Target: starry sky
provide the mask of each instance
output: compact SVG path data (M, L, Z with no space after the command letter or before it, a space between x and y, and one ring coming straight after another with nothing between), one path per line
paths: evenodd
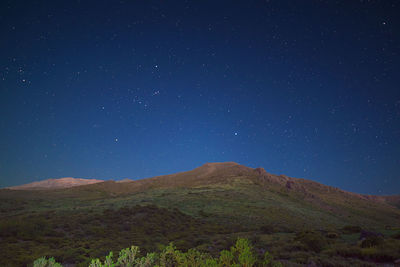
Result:
M268 172L310 179L346 190L366 194L400 194L400 25L398 1L214 1L23 1L5 0L0 3L0 178L0 187L16 185L49 178L70 177L105 179L141 178L189 170L208 162L233 161L252 167L264 167Z

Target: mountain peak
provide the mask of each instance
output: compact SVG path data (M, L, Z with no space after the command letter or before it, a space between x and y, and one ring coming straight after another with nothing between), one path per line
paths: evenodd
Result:
M217 167L221 168L234 166L238 166L241 165L235 162L209 162L204 164L201 166L208 167Z

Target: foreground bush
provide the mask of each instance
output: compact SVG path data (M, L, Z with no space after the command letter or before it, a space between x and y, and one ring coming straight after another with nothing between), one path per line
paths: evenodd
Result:
M141 256L139 247L135 246L121 250L118 258L114 261L112 252L111 251L104 261L97 259L93 259L88 267L165 267L240 267L271 266L278 267L283 265L279 262L275 262L272 256L267 252L261 257L257 256L248 240L240 238L236 241L236 245L227 250L221 251L219 257L213 257L206 253L201 252L195 249L191 249L185 252L179 250L171 243L159 253L151 253ZM34 261L34 267L62 267L62 265L55 262L54 258L47 259L43 257Z
M41 257L43 258L40 258L35 261L34 262L33 266L36 267L62 267L62 265L58 263L56 263L54 258L52 258L46 259L45 257Z

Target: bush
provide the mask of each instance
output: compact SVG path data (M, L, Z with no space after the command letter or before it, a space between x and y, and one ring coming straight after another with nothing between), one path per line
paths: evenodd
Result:
M46 259L45 256L34 261L33 266L36 267L62 267L62 265L58 263L56 263L54 258L52 258Z
M163 267L243 267L266 266L281 267L282 263L273 261L273 257L267 251L262 258L258 258L254 252L251 244L247 239L239 238L234 245L230 249L221 251L219 257L214 258L210 255L199 251L195 249L189 249L186 253L179 250L171 243L167 246L159 253L148 253L145 257L140 257L140 252L139 247L135 246L121 250L118 258L116 262L113 261L113 254L111 251L103 262L99 259L92 259L88 267L150 267L154 266ZM39 258L34 263L34 267L62 267L60 264L55 262L54 258L47 259L45 258Z
M117 263L123 266L128 266L133 265L136 261L137 254L139 253L139 247L135 246L131 246L131 248L127 248L120 251L118 261Z
M305 232L301 232L296 235L295 240L299 241L308 247L309 249L318 253L319 252L327 245L327 242L325 238L320 234L316 232L307 231Z
M370 237L366 237L361 243L361 247L363 248L366 248L375 247L383 243L384 240L383 239L381 236L368 236Z
M176 250L176 247L171 243L161 252L160 257L160 266L163 267L171 267L178 266L179 262L180 262L181 254L179 250Z
M220 252L219 262L221 266L231 266L231 264L234 260L234 256L233 255L230 251L226 250L224 250Z
M235 247L231 248L231 251L233 255L237 255L238 263L239 263L244 267L250 267L254 265L256 261L256 257L254 255L252 251L252 248L247 239L244 239L240 238L236 241Z

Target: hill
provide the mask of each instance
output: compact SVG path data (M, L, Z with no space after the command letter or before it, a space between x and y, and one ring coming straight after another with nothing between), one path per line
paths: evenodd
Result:
M8 189L15 190L48 190L64 188L68 188L78 186L104 182L103 180L89 179L66 177L67 178L49 179L45 180L22 185L18 186L9 187Z
M309 180L271 174L260 168L254 169L232 162L207 163L193 170L174 174L136 180L110 181L75 179L71 178L53 179L12 188L27 191L19 193L13 190L0 192L0 197L21 198L28 200L37 198L58 200L46 205L54 209L57 202L63 202L56 208L60 208L67 202L74 202L84 199L95 201L101 200L106 207L111 202L118 207L127 204L154 204L166 208L176 208L188 214L195 216L207 214L207 220L220 222L222 220L228 223L247 223L251 220L250 226L257 227L266 224L273 224L285 222L285 227L296 229L300 227L319 228L330 226L340 226L352 224L361 225L368 228L381 227L400 223L399 196L380 196L364 195L345 191Z
M11 250L21 251L19 255L25 255L22 248L30 250L29 260L42 256L45 250L48 256L55 256L67 263L87 263L90 257L105 255L108 248L117 251L134 243L147 251L157 250L160 245L172 241L182 250L194 247L211 253L229 247L239 237L250 238L259 250L268 248L274 256L290 264L306 263L311 259L322 261L338 261L333 266L350 261L349 257L356 258L360 265L372 264L371 255L364 255L359 240L362 231L383 234L389 248L375 249L376 255L386 255L378 261L392 262L400 256L400 252L393 248L399 245L394 237L400 228L399 196L371 196L348 192L308 180L270 174L262 168L253 169L233 162L208 163L190 171L138 180L106 181L72 187L49 190L19 190L6 189L0 190L0 249L5 257L0 265L12 262L6 259ZM28 258L21 258L17 263L28 262ZM81 257L82 248L86 256Z
M282 222L286 218L286 226L297 228L301 225L305 227L325 227L329 225L337 225L355 224L370 227L390 225L397 221L400 222L400 210L396 207L398 196L384 197L358 194L344 191L340 189L324 185L309 180L271 174L260 168L253 169L233 162L209 163L190 171L121 183L109 181L67 189L63 193L71 196L88 195L95 193L115 198L122 197L131 201L135 204L146 203L156 204L168 208L178 208L189 214L196 216L200 212L208 214L210 219L218 221L224 218L228 221L240 223L246 222L251 218L251 225L258 226L268 223Z

